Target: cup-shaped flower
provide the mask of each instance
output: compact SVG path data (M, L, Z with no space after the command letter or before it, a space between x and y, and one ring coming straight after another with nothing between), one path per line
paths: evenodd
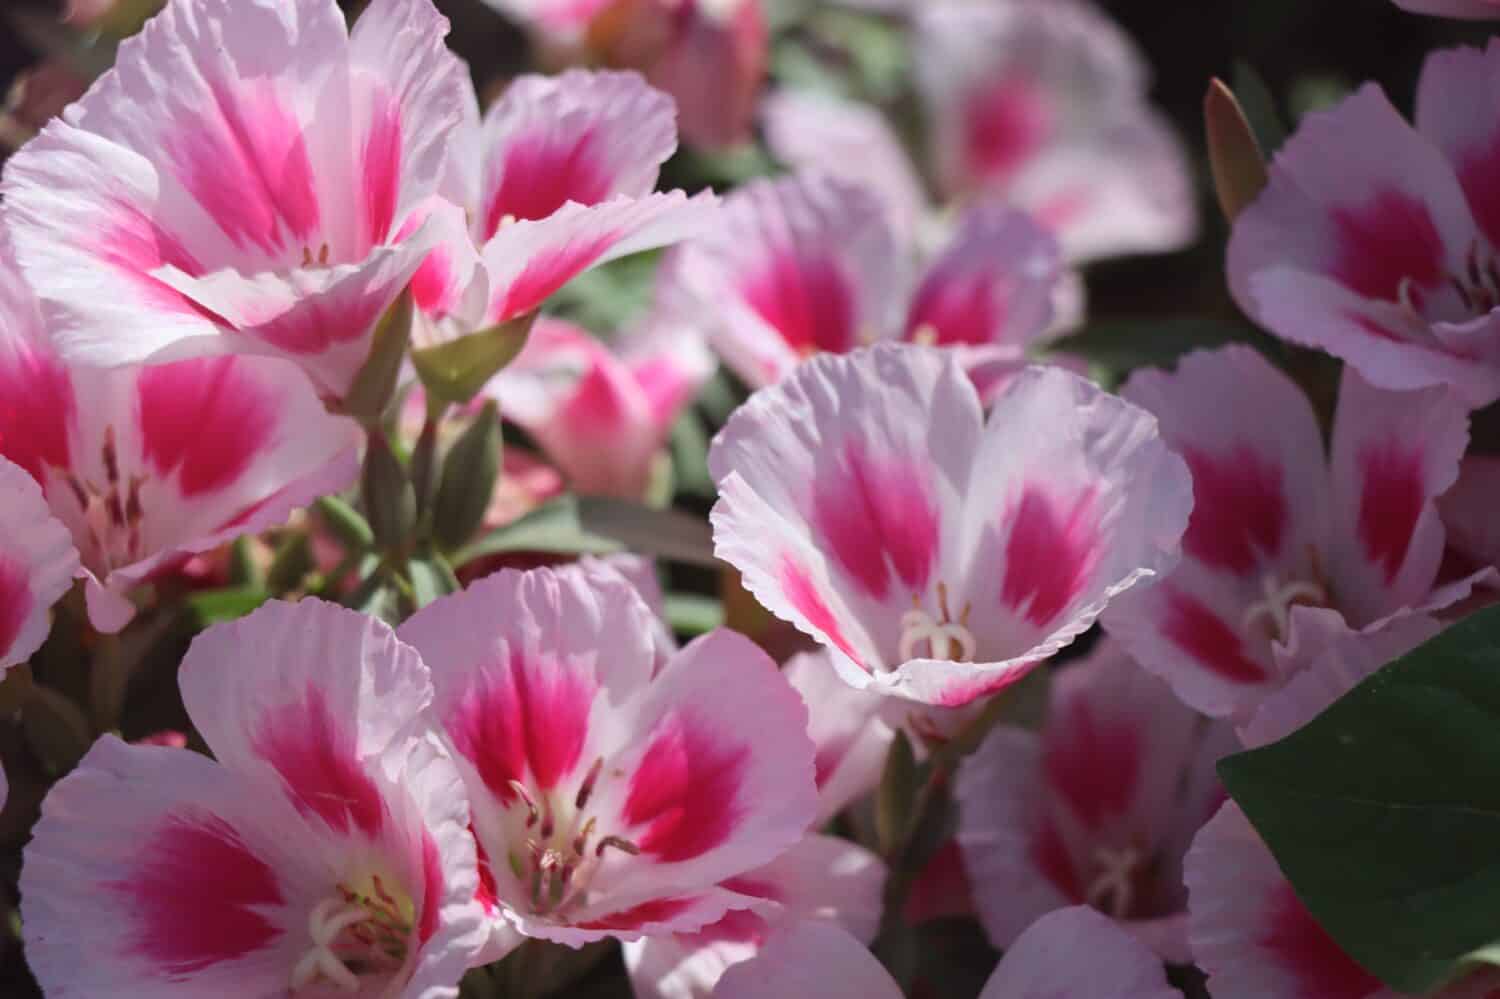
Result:
M1228 724L1205 725L1202 717L1179 702L1165 684L1129 660L1115 647L1107 644L1054 676L1046 724L1040 734L1008 726L998 727L960 770L955 792L961 805L958 838L979 916L994 945L1006 949L1039 915L1071 905L1088 904L1102 911L1167 961L1189 963L1181 863L1194 834L1223 801L1224 793L1213 768L1218 758L1239 748Z
M522 353L491 382L488 391L499 401L503 415L527 430L578 492L617 496L638 501L648 492L659 456L677 417L713 371L713 362L696 331L679 326L660 326L626 336L613 348L579 327L545 317L537 322Z
M984 191L1005 197L1056 232L1069 259L1080 260L1126 253L1172 251L1193 239L1196 228L1196 199L1187 158L1171 129L1146 101L1149 72L1142 56L1127 35L1087 0L1050 0L1044 3L939 3L924 5L917 19L915 62L919 85L932 120L935 167L949 193Z
M288 362L275 358L230 355L108 369L64 362L48 338L39 306L0 246L0 432L0 455L23 468L41 487L53 513L71 533L81 558L91 620L101 631L119 630L135 612L127 596L136 585L176 565L188 554L208 550L237 535L278 524L294 508L347 485L356 474L357 427L352 421L328 414L311 387Z
M463 781L427 711L433 689L420 657L376 620L318 600L272 604L237 622L213 628L196 638L181 667L180 682L188 714L216 760L183 749L132 745L106 735L49 794L25 857L22 875L24 934L29 963L47 994L132 997L365 995L409 999L449 998L485 934Z
M443 217L408 227L412 210L438 188L450 140L463 114L467 71L443 44L447 24L427 0L374 0L350 31L335 0L176 0L121 46L115 65L74 105L6 164L3 190L21 264L55 316L55 338L70 360L113 365L231 352L271 353L299 362L324 396L342 400L370 353L375 326L442 235Z
M46 639L50 626L50 607L69 590L80 559L67 528L54 517L43 494L26 470L0 456L0 674L9 667L25 661Z
M1474 408L1500 397L1500 205L1495 193L1500 172L1500 42L1483 51L1463 47L1429 55L1419 85L1414 128L1403 119L1376 84L1368 84L1328 110L1309 115L1273 161L1268 187L1237 219L1227 255L1231 287L1242 307L1263 325L1286 339L1326 350L1357 368L1369 383L1396 391L1446 384Z
M957 706L1010 684L1086 630L1111 599L1173 566L1193 502L1187 468L1165 445L1150 414L1059 368L1028 367L1010 383L985 420L977 394L956 357L928 348L887 343L847 356L816 357L739 409L714 441L708 463L721 493L712 518L717 554L740 570L747 588L770 610L829 647L835 668L852 685L931 704Z
M1121 393L1157 415L1168 443L1184 457L1192 474L1196 503L1183 542L1183 561L1158 587L1126 596L1104 614L1104 625L1142 666L1165 678L1184 701L1207 714L1246 722L1262 698L1282 685L1316 649L1296 634L1318 615L1331 615L1351 628L1371 629L1399 611L1447 607L1469 594L1474 578L1437 586L1446 533L1433 501L1453 485L1468 440L1467 411L1440 387L1401 393L1372 388L1353 369L1345 368L1328 454L1313 409L1298 387L1253 349L1239 346L1188 354L1174 372L1138 371Z
M913 280L909 246L899 237L885 203L871 189L815 171L754 182L727 198L721 228L676 250L664 265L660 296L672 307L708 332L710 343L745 382L758 387L780 380L804 358L820 353L846 353L879 340L896 339L955 348L997 349L1013 361L1048 328L1063 272L1056 240L1021 212L993 202L966 212L954 236Z
M1059 996L1108 996L1114 999L1175 999L1181 994L1169 986L1160 959L1097 912L1081 906L1057 911L1037 920L1008 950L980 994L980 999L1052 999ZM775 934L756 958L728 969L714 994L717 999L780 999L791 996L818 996L833 999L900 999L903 993L893 978L860 942L833 924L808 921Z
M813 754L804 705L770 660L747 640L722 629L691 643L658 668L653 615L626 579L597 564L497 573L430 605L402 625L400 636L417 647L434 672L437 711L469 787L486 906L493 930L488 957L501 952L516 932L576 946L588 941L691 931L764 901L720 885L773 859L803 837L816 811Z
M481 118L473 88L466 81L465 118L456 135L441 194L467 218L468 238L447 242L428 255L412 287L422 320L415 336L419 350L476 334L535 311L551 295L581 272L619 257L673 243L698 234L717 218L717 203L711 191L689 198L683 191L655 192L660 166L677 148L676 112L671 98L650 86L636 73L573 70L554 77L528 75L517 78ZM430 200L419 214L448 215L448 204Z

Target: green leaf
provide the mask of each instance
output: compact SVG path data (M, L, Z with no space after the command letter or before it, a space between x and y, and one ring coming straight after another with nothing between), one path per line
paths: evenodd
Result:
M1271 90L1259 73L1246 61L1237 61L1232 76L1232 89L1243 110L1268 161L1285 142L1288 133Z
M277 549L266 575L265 587L274 594L282 594L298 588L304 578L316 566L308 534L298 531L286 534Z
M680 635L694 636L706 633L724 624L725 616L723 605L718 599L697 594L681 593L668 593L664 599L666 616L671 630Z
M491 531L455 553L451 559L452 565L460 567L480 558L516 552L535 552L566 555L609 554L624 551L624 546L609 537L593 534L586 530L579 515L577 496L567 495L545 504L520 519Z
M1404 992L1424 992L1450 981L1500 940L1500 654L1500 607L1481 610L1364 681L1303 729L1277 743L1228 758L1218 766L1225 785L1264 839L1309 911L1349 955L1391 987Z
M411 360L425 388L437 398L458 405L466 405L490 379L514 359L524 347L538 313L532 313L442 343L410 350Z
M263 586L245 585L196 592L187 597L187 604L203 626L238 619L252 612L270 599L271 595Z

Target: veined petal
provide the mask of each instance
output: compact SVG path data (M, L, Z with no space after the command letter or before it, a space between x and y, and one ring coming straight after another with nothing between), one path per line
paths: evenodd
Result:
M528 75L516 78L485 115L482 134L483 185L476 217L481 242L486 241L507 221L544 220L570 202L592 206L618 197L643 198L654 189L660 166L676 149L676 110L670 97L651 87L636 73L571 70L555 77Z
M963 664L912 663L906 671L913 682L922 670L947 687L939 702L958 705L985 692L974 680L996 686L1012 681L1085 631L1112 600L1170 570L1177 562L1179 547L1194 501L1187 466L1166 446L1154 416L1060 368L1037 366L1020 373L995 403L973 460L974 474L964 502L962 590L977 648L969 682L963 682Z
M591 206L568 204L543 220L507 223L482 247L481 255L489 274L491 297L485 321L492 324L533 311L570 280L593 267L631 254L697 237L717 220L717 200L710 191L689 197L680 191L650 194L641 198L619 197Z
M1500 494L1500 458L1484 455L1470 454L1461 461L1457 482L1437 500L1437 505L1445 527L1447 547L1476 566L1500 566L1500 518L1493 517L1493 498Z
M22 877L27 958L42 987L52 994L114 994L132 999L284 991L306 945L307 915L315 900L307 896L332 888L317 856L319 843L288 806L250 778L230 772L202 756L182 750L128 745L107 734L49 794L25 855ZM85 947L93 959L77 960Z
M1208 974L1208 983L1215 996L1237 999L1274 995L1297 999L1362 999L1385 994L1379 981L1354 962L1313 919L1281 872L1274 858L1236 804L1228 801L1200 832L1188 854L1185 877L1189 892L1190 940L1196 961Z
M664 294L693 304L693 319L708 332L710 344L746 382L755 387L778 381L804 357L821 352L844 353L894 333L907 292L904 262L882 203L868 190L815 173L749 183L726 199L721 226L677 251L664 266Z
M886 716L890 700L875 693L859 690L842 680L827 652L799 653L785 663L782 672L807 705L810 718L808 733L816 746L815 775L820 799L818 826L830 820L850 804L874 789L879 781L895 729Z
M44 642L51 625L50 607L69 590L80 559L67 530L52 514L40 489L24 469L0 456L0 582L0 674L5 668L25 661Z
M1044 334L1052 323L1054 299L1063 274L1058 242L1022 211L994 202L970 208L952 242L931 264L914 293L905 322L906 339L943 346L997 344L1022 348Z
M1331 478L1334 538L1330 571L1340 608L1350 623L1360 627L1404 608L1420 606L1433 588L1444 551L1445 532L1435 503L1458 479L1460 460L1469 442L1466 407L1444 389L1436 387L1419 392L1397 393L1374 389L1351 368L1344 369L1331 449Z

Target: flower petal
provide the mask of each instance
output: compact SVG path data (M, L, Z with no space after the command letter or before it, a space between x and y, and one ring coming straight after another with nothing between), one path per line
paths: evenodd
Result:
M900 999L902 992L874 955L849 933L831 924L811 920L785 928L769 939L756 958L739 963L724 973L714 993L715 999L781 999L791 996L820 996L829 999Z
M803 357L821 351L842 353L895 332L909 279L882 204L872 191L819 174L801 174L749 183L726 199L721 225L675 253L664 266L665 293L694 304L694 320L709 332L709 342L742 379L756 388L779 380Z
M1054 912L1040 919L1014 942L983 990L979 999L1043 999L1064 995L1106 995L1127 999L1173 999L1180 993L1169 986L1160 959L1102 915L1087 907L1079 906Z
M73 577L79 566L78 555L67 530L52 514L40 489L24 469L0 456L0 560L0 671L24 661L41 646L51 627L50 607L71 588Z
M1341 610L1352 625L1362 626L1404 608L1421 605L1433 588L1444 551L1445 534L1435 499L1448 491L1459 475L1459 463L1469 442L1466 407L1441 387L1410 393L1392 393L1370 387L1353 369L1345 369L1334 426L1331 459L1334 547L1330 569Z
M644 198L654 189L660 167L676 149L675 107L671 99L632 72L592 72L572 70L555 77L527 75L516 78L484 116L482 141L485 166L477 218L481 243L495 234L504 220L542 220L552 215L569 202L592 206L617 197Z

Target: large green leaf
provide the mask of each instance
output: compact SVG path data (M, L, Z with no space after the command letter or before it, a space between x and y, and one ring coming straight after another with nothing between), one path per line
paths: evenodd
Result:
M1265 840L1308 909L1347 953L1393 988L1420 993L1449 981L1500 939L1500 607L1478 612L1364 681L1307 726L1278 743L1225 759L1218 768L1226 786Z
M451 558L452 565L460 567L480 558L496 555L523 552L536 552L565 555L610 554L624 550L620 543L608 537L590 533L580 520L578 498L572 495L566 495L544 505L513 522L491 531L455 553Z

